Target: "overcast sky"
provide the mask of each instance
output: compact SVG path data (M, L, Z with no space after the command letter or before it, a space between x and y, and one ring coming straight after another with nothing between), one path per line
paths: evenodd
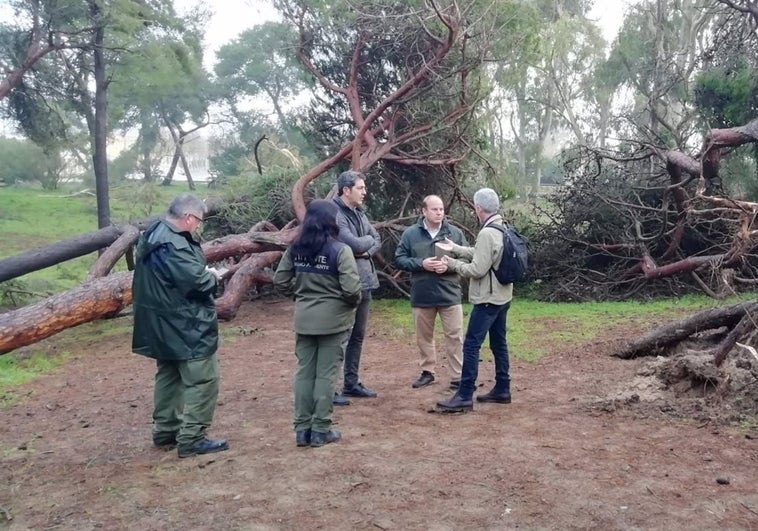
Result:
M206 68L211 69L215 61L215 52L223 45L232 40L243 31L256 25L275 18L276 13L267 0L174 0L175 7L180 14L198 5L202 5L213 13L212 17L206 29L205 36L207 49L205 61Z
M206 30L206 42L208 49L205 62L207 68L211 69L215 59L215 53L219 47L233 39L244 30L266 21L276 18L276 13L268 0L174 0L174 4L180 13L194 6L201 5L211 10L213 15ZM605 39L611 42L615 36L621 23L624 12L630 4L639 0L595 0L595 6L589 14L589 18L597 21L603 27Z

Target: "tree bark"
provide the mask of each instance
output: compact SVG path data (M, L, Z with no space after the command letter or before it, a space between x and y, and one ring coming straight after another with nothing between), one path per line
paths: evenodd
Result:
M149 218L127 225L111 226L50 245L30 250L23 253L0 260L0 282L8 280L81 256L94 252L109 246L128 230L129 225L132 225L141 231L157 218Z
M100 256L91 268L87 277L87 281L106 276L124 253L131 248L138 239L141 231L133 225L126 226L122 235L104 252Z
M104 276L123 253L130 250L139 233L138 227L129 225L122 228L110 227L41 249L0 261L0 275L18 273L21 265L25 266L22 274L84 254L106 246L108 242L118 242L106 251L93 266L85 283L67 292L51 297L29 306L0 315L0 354L37 342L65 329L104 317L115 315L131 302L132 271ZM233 273L222 296L216 302L219 318L226 319L234 318L248 291L253 285L272 282L272 274L263 270L274 263L297 234L299 229L295 227L275 232L265 231L230 236L209 242L202 247L207 260L211 263L246 254L255 253L248 259L231 267ZM34 260L34 269L29 268L29 260Z
M273 275L269 272L264 271L265 267L270 266L284 254L280 251L271 251L256 254L244 262L228 283L224 291L224 295L215 301L219 319L230 320L234 318L248 290L254 285L262 283L272 283Z
M54 296L32 305L0 315L0 354L6 353L14 349L34 343L51 336L67 328L104 317L114 316L132 302L131 284L132 272L123 272L92 280L64 293Z

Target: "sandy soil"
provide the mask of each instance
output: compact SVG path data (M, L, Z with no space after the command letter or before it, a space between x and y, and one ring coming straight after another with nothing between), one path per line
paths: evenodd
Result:
M335 418L344 440L318 449L295 447L291 423L291 380L294 364L290 301L245 304L235 321L224 324L224 341L220 353L223 386L211 436L228 438L230 451L187 459L151 447L150 422L153 364L130 352L128 335L120 334L78 346L64 367L19 389L16 404L0 410L0 529L140 529L298 530L305 529L457 530L464 529L733 530L758 529L758 432L710 417L677 414L676 396L656 394L648 402L644 384L639 383L650 360L622 361L608 356L610 340L564 351L559 344L537 364L513 361L513 401L512 405L477 404L472 414L446 415L432 412L434 402L449 395L445 380L417 391L409 386L419 373L413 340L373 320L362 363L362 381L379 392L378 399L355 399L350 407L336 409ZM479 381L485 391L492 385L492 364L483 361ZM115 319L114 326L128 326L129 317ZM608 331L615 342L623 331ZM56 349L56 340L46 342L44 348Z

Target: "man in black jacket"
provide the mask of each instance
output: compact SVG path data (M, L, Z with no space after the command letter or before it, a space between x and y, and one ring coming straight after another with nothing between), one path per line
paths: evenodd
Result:
M412 384L413 388L425 387L435 381L437 358L434 337L435 320L439 314L444 334L446 355L451 388L457 388L461 378L463 333L462 293L459 276L453 272L437 273L448 269L439 259L436 243L447 239L463 246L468 244L461 230L445 221L445 209L442 199L434 194L423 199L422 213L417 222L404 231L395 252L395 262L398 268L411 272L411 290L410 297L418 347L421 355L420 365L422 372L418 379Z

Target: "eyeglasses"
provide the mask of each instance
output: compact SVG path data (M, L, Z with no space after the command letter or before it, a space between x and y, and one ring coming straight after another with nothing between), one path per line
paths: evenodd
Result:
M201 218L193 214L189 213L185 214L197 221L198 224L202 224L204 220Z

